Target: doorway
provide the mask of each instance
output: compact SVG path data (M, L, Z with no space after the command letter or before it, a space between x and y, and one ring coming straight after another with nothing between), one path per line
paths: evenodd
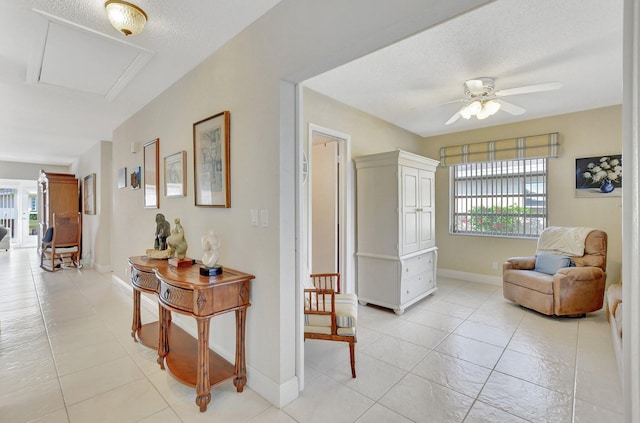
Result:
M0 224L8 229L11 241L12 248L17 248L34 247L37 243L38 220L37 213L37 185L36 181L21 180L12 180L0 179Z
M349 192L348 183L351 179L349 170L350 156L350 135L309 123L308 143L309 160L308 183L309 190L308 219L308 265L311 273L340 273L346 292L354 292L353 259L349 257L350 246L348 228L354 228L349 217L352 207L349 207Z

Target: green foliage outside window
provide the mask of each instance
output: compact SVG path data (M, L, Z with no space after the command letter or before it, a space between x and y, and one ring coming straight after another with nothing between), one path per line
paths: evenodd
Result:
M519 234L525 222L525 216L530 215L532 211L528 208L515 205L510 205L505 207L500 206L484 207L474 207L469 212L468 222L470 226L471 231L481 233Z

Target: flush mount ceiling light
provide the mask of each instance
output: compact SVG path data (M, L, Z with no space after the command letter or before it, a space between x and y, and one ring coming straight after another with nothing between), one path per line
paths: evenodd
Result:
M142 31L147 20L147 15L142 9L128 2L117 0L110 0L105 3L105 8L109 19L114 28L121 32L126 36L139 34Z

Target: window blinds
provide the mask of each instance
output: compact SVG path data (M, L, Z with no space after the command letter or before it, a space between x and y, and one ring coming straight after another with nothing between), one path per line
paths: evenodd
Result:
M559 134L557 132L547 134L477 143L446 147L440 148L440 166L450 166L463 163L472 163L535 158L557 158L559 155Z

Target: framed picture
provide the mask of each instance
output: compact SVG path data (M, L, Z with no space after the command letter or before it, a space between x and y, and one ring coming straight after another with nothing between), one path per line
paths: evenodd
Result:
M227 110L193 124L194 162L194 175L195 205L203 207L219 207L230 208L230 114Z
M618 197L622 196L622 154L615 154L592 157L580 158L575 159L575 179L576 197L594 197L598 198L611 197Z
M92 215L96 215L96 188L95 184L96 174L92 173L84 178L83 185L83 206L84 214Z
M118 188L125 188L127 185L127 169L125 166L124 168L120 168L118 171Z
M182 197L186 196L186 151L182 151L164 158L165 190L165 197Z
M159 208L159 139L155 139L144 144L143 154L144 176L144 208Z
M141 179L142 177L141 172L141 168L142 167L138 166L131 171L130 178L130 185L133 190L140 189L141 185Z

